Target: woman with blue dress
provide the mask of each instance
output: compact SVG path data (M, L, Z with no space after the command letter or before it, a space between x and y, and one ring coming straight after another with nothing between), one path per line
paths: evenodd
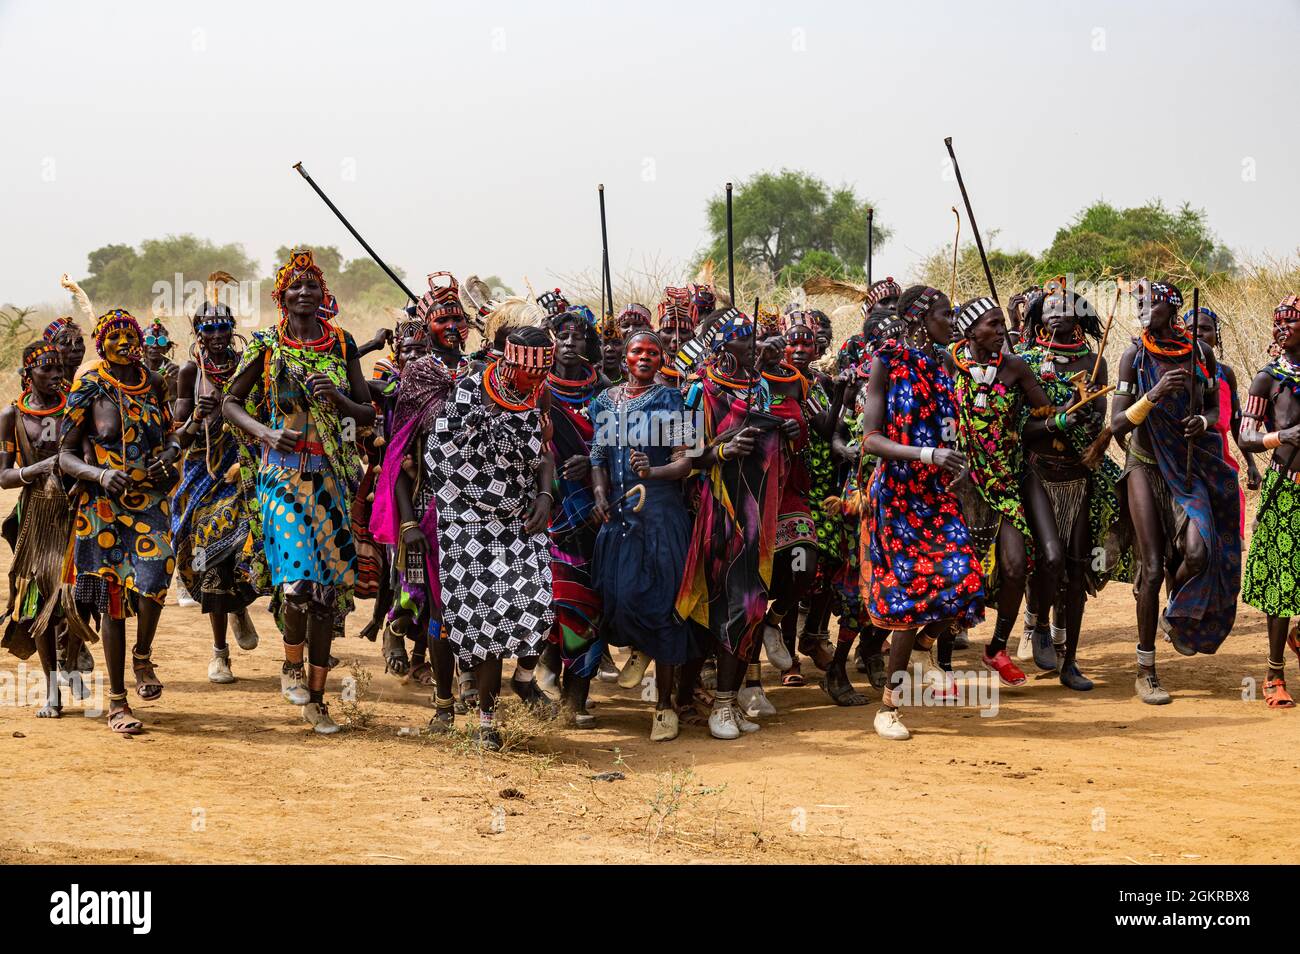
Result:
M682 480L691 472L691 459L685 455L690 435L680 391L655 380L663 364L663 346L654 332L635 332L625 344L626 381L601 392L590 404L594 433L591 458L595 512L603 522L594 548L592 582L603 602L602 628L611 645L632 647L636 653L654 661L657 699L650 740L669 741L678 735L678 716L672 704L675 668L700 655L686 623L675 613L674 601L684 573L691 522L683 497Z

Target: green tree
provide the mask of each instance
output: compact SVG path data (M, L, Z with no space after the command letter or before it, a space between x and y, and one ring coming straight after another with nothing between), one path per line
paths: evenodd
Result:
M1176 211L1169 210L1158 199L1139 207L1120 209L1103 201L1096 202L1079 213L1070 225L1058 230L1052 244L1040 257L1040 275L1072 274L1093 277L1113 275L1158 277L1188 271L1202 277L1234 270L1235 263L1231 252L1219 242L1209 228L1204 209L1194 209L1186 202Z
M736 185L733 197L734 252L738 263L777 278L812 252L823 252L837 259L845 275L865 262L868 201L859 199L850 187L832 188L818 178L799 171L782 169L779 173L764 172ZM711 198L706 209L711 243L700 258L710 258L726 268L726 193ZM891 233L873 222L873 243L878 249ZM826 259L821 257L819 268L830 267Z
M112 307L139 308L150 304L159 296L155 287L161 283L171 289L175 289L175 277L179 272L183 283L205 281L214 270L225 270L241 280L254 279L259 272L258 266L237 243L218 245L190 234L142 241L138 250L126 245L114 244L93 250L88 256L89 276L79 281L97 309L105 310Z

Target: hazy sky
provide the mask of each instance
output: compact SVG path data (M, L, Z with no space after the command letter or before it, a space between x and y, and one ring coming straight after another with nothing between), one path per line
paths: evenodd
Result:
M741 2L349 3L68 3L3 0L0 11L0 302L63 301L59 273L86 274L86 253L101 245L189 232L220 242L238 241L269 271L275 247L295 242L336 243L349 258L363 252L290 167L300 159L377 250L421 287L426 271L496 273L518 288L525 273L536 286L600 262L595 183L607 184L614 271L650 260L683 263L705 242L704 203L725 181L780 167L800 168L869 196L894 237L878 254L875 273L907 275L922 255L950 241L957 184L945 178L943 136L952 135L982 229L999 229L998 246L1042 250L1058 227L1098 196L1126 206L1156 197L1205 207L1220 238L1243 254L1295 252L1300 199L1297 55L1300 6L1295 0L1222 2Z

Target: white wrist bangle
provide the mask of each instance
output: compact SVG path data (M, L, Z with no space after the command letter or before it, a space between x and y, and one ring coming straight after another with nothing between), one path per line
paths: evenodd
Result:
M1204 415L1196 415L1202 422L1203 428L1208 431L1209 429L1208 418Z
M920 451L920 461L925 464L933 466L936 453L936 448L932 447L923 447Z

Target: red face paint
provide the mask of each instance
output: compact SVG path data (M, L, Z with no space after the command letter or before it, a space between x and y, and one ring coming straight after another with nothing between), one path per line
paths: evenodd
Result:
M626 368L630 377L638 383L643 384L652 381L663 365L663 351L659 344L651 338L644 336L636 336L629 342L625 360Z

